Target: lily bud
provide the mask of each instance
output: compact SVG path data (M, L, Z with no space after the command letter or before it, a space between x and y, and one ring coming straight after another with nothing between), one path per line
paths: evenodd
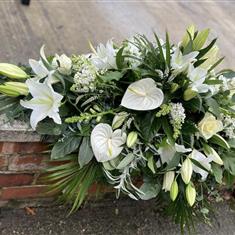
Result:
M190 182L193 170L192 165L192 163L190 159L188 158L186 158L181 167L181 177L186 185L187 184Z
M127 143L127 147L129 148L133 147L137 140L138 136L137 132L133 131L129 133L127 138L127 142L125 143Z
M187 101L191 100L193 98L197 95L197 92L192 90L193 89L189 88L188 89L184 91L184 100Z
M178 184L176 180L174 180L171 186L170 193L170 197L172 201L175 201L178 195Z
M162 189L166 191L170 191L172 183L173 183L175 175L175 172L173 171L169 171L165 173L164 176L163 181L163 185Z
M25 79L29 77L22 69L15 65L6 63L0 63L0 74L5 76L9 78L18 79Z
M113 120L112 124L112 128L115 129L119 128L123 123L128 115L126 112L121 112L117 114L116 114Z
M24 96L28 95L29 91L27 85L25 83L17 82L7 82L2 85L0 85L0 93L4 94L8 96L16 97L22 95L26 95Z
M179 85L177 83L173 83L171 84L171 88L170 92L173 93L179 88Z
M194 206L193 205L195 202L196 196L196 192L195 187L191 184L193 183L191 183L187 185L186 190L186 198L190 206Z

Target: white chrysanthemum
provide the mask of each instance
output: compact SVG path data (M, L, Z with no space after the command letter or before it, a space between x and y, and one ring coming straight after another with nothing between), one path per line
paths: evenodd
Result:
M157 88L156 84L154 80L150 78L144 78L129 85L122 99L121 104L124 108L125 107L129 109L143 111L148 110L152 110L157 108L162 104L164 97L164 95L161 89Z
M90 91L94 91L95 89L95 82L97 74L97 72L96 68L91 62L89 58L84 55L80 55L82 56L78 56L76 63L73 68L77 71L74 77L74 84L71 88L71 90L77 92L81 93L85 93Z

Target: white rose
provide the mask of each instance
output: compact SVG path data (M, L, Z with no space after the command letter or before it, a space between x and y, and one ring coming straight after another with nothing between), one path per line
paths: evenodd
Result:
M222 131L223 130L223 126L222 121L216 119L212 114L208 113L206 113L203 119L199 122L198 127L199 130L201 135L206 139L209 139L218 132Z

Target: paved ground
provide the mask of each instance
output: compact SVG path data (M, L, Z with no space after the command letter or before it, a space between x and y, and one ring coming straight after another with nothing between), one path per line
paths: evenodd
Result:
M87 40L91 40L95 45L99 42L105 42L110 38L114 37L118 41L125 37L129 37L136 33L144 33L149 36L152 35L152 30L156 31L160 36L164 36L166 28L170 33L171 38L176 41L180 40L185 29L189 24L194 23L200 28L208 27L212 28L212 34L219 37L219 44L222 49L222 54L226 55L226 59L225 64L235 69L234 63L235 59L234 40L235 42L235 0L229 0L136 0L31 0L30 8L21 5L19 0L0 0L0 36L1 40L0 55L0 61L21 62L27 62L29 58L38 58L39 49L42 44L46 44L47 50L51 53L60 52L72 53L87 52L89 48Z
M181 234L178 226L173 224L165 215L156 208L156 204L153 202L137 202L127 199L123 199L118 201L108 201L92 204L67 218L65 208L60 207L36 209L36 215L34 216L25 214L25 210L20 209L16 210L12 210L2 209L0 217L0 234L3 235L89 235L147 235L172 235ZM234 225L235 219L235 211L231 209L229 205L224 203L222 204L216 204L217 210L215 217L212 220L212 228L204 224L197 225L197 233L203 235L235 235L235 229Z

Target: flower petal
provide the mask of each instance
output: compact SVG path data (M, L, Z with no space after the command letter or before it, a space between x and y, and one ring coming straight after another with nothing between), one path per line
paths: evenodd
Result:
M96 125L91 134L91 145L95 156L98 162L103 162L108 161L117 157L121 152L123 148L122 145L125 143L126 139L126 134L124 133L119 129L115 130L115 132L114 133L110 125L101 123L101 124Z
M39 79L43 78L47 76L49 72L47 68L45 67L41 61L37 61L33 59L29 59L29 63L32 69Z
M127 108L130 109L142 111L147 110L151 110L155 109L161 105L163 101L164 97L162 90L156 87L156 84L154 80L150 78L145 78L131 84L127 89L122 99L121 104L122 106Z

